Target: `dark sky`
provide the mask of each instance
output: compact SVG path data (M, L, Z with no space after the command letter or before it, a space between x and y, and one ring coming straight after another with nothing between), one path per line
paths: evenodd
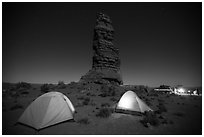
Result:
M130 3L67 3L13 3L11 2L7 3L3 2L2 15L2 39L3 81L8 82L16 82L23 81L35 83L57 83L60 79L66 83L73 81L77 81L91 68L92 62L92 49L93 31L96 20L96 14L101 11L110 16L115 30L115 34L114 45L120 49L121 67L121 71L124 84L129 84L153 86L157 86L164 84L173 86L179 84L186 86L201 86L202 76L202 2L192 3L138 3L134 2Z

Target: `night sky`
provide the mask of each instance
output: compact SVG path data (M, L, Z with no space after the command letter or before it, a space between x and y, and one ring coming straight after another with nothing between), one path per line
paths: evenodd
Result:
M17 82L22 81L34 83L56 83L61 80L66 83L79 80L81 76L88 72L91 68L92 64L92 56L93 30L95 25L97 12L102 12L110 16L115 32L114 45L119 48L121 61L121 71L124 84L128 84L154 86L158 86L162 84L173 86L180 84L186 86L202 86L202 2L192 3L138 3L134 2L130 3L72 3L15 3L10 2L8 3L2 2L2 9L2 68L3 82Z

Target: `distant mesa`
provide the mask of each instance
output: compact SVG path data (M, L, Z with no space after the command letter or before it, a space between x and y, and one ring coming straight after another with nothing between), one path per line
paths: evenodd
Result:
M119 50L118 48L114 46L113 42L114 38L114 31L110 17L102 13L98 13L100 14L97 14L96 25L94 29L93 46L92 68L88 73L81 77L80 82L85 82L89 81L100 82L104 83L105 82L114 82L118 84L123 84L120 72L120 65Z

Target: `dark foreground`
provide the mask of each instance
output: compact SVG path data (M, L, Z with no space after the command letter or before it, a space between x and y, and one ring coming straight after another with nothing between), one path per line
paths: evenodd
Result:
M3 93L2 104L2 134L5 135L32 134L44 134L48 135L55 134L101 134L117 135L138 134L160 134L165 135L174 134L172 135L178 134L189 135L202 134L202 97L198 96L182 96L162 94L152 94L145 92L136 92L140 98L146 102L153 110L158 111L159 109L159 113L157 114L159 122L154 125L150 125L146 126L140 122L144 116L137 116L128 114L116 113L112 113L106 117L98 115L98 112L103 108L114 108L115 105L120 98L122 94L115 94L112 96L101 96L100 92L100 88L97 84L81 89L75 85L69 85L65 87L61 88L55 88L55 90L63 93L71 100L77 112L74 116L76 121L68 121L43 129L38 132L32 128L19 124L15 125L18 119L29 104L37 97L42 94L43 94L40 88L40 85L34 85L30 88L21 90L19 95ZM163 104L163 108L158 108L159 104Z

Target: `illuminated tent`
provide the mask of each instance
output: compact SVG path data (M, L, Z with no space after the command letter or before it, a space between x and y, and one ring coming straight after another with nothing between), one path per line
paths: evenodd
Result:
M137 96L135 92L131 91L126 91L128 92L125 92L119 101L116 107L116 110L118 110L133 111L143 113L146 111L151 111L153 110L144 103L146 102L144 102Z
M18 122L29 126L34 128L38 130L55 124L68 120L73 119L73 115L75 111L75 110L71 102L66 96L61 93L57 92L51 92L44 94L39 97L30 104L26 109L19 119Z

